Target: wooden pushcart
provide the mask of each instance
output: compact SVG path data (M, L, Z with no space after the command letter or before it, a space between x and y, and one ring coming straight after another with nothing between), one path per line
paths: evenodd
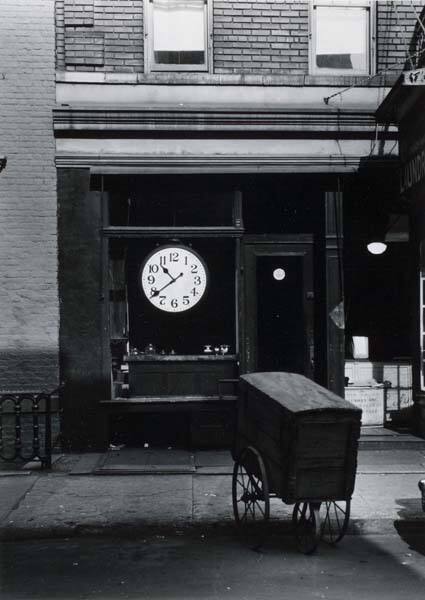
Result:
M239 383L237 427L232 455L235 461L232 483L233 509L236 522L241 527L268 520L270 513L270 496L280 497L286 504L294 504L292 519L298 548L306 554L313 552L322 538L332 544L341 540L348 528L351 496L354 489L357 461L358 440L360 432L361 410L328 390L303 376L291 373L271 372L247 374L241 377Z

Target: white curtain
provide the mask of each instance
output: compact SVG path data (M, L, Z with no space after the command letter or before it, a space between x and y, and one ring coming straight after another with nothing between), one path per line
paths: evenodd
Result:
M203 51L205 46L205 26L204 15L205 5L203 0L155 0L153 4L154 6L153 21L154 37L154 51Z
M316 54L366 54L367 19L368 12L364 8L344 7L317 7L316 46Z

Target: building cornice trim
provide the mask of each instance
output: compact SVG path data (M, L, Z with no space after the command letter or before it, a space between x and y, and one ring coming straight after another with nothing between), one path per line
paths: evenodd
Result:
M375 136L376 120L373 111L365 110L312 109L276 108L267 110L254 107L243 110L234 110L229 107L217 108L210 110L191 108L178 109L174 108L125 108L115 109L73 107L54 108L53 116L56 135L60 137L61 132L124 131L132 132L153 131L224 131L307 132L322 133L326 137L327 132L337 133L341 136L358 132L367 137L371 135Z
M322 156L312 155L308 156L280 155L257 156L249 155L223 155L183 156L173 156L113 155L94 155L86 154L74 155L63 153L59 153L56 158L56 167L61 168L89 168L94 172L121 172L125 173L138 172L142 173L201 172L231 172L238 173L251 172L284 172L288 173L311 172L354 172L358 170L360 164L365 160L365 156L352 156L332 155ZM373 162L375 168L387 166L388 160L385 156L381 159L374 158Z

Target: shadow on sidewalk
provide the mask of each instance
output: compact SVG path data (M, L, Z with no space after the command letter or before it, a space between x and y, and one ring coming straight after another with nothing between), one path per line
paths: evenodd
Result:
M422 517L423 517L421 502L420 497L414 498L401 498L397 499L397 503L403 507L398 512L400 519L394 522L394 526L401 539L407 543L411 549L425 556L425 522Z
M408 544L411 549L425 556L425 532L422 526L419 532L418 529L412 522L395 521L394 524L395 528L403 541Z

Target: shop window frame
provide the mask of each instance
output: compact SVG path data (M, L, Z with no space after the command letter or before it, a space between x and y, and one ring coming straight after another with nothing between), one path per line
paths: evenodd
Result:
M420 244L420 248L419 280L419 308L420 338L420 387L421 391L425 391L425 313L425 241L423 239Z
M357 76L370 76L375 74L376 70L376 3L371 0L310 0L309 7L309 74L317 76L334 76L338 77ZM317 7L338 8L363 8L367 13L369 17L367 21L368 29L366 33L366 41L367 47L366 51L367 63L367 68L363 70L331 68L319 68L316 64L317 17Z
M145 73L156 72L212 72L212 57L213 55L212 42L213 37L212 32L212 23L213 19L212 10L212 0L202 0L204 5L204 26L205 30L204 51L205 59L202 64L174 64L156 63L154 55L154 23L153 4L154 0L144 0L144 39Z
M111 346L111 342L119 344L129 344L130 335L128 307L126 310L125 325L122 335L111 337L111 291L113 296L116 290L111 288L110 269L110 241L115 240L128 241L132 239L137 240L151 240L168 242L177 238L184 244L186 240L200 238L209 239L213 244L216 239L228 239L234 241L234 270L235 274L234 285L234 315L235 321L233 346L235 351L228 354L228 358L234 360L236 365L239 358L240 349L239 344L240 337L238 301L240 294L239 274L241 269L240 258L240 246L244 231L242 216L242 193L237 189L233 189L232 225L226 226L132 226L124 225L118 226L110 225L109 218L109 205L110 195L106 192L102 193L102 217L103 224L101 230L103 266L102 285L102 298L108 300L102 303L103 309L103 321L106 325L104 329L103 353L105 365L111 365L111 374L114 368ZM115 400L114 381L111 375L111 385L110 398Z

